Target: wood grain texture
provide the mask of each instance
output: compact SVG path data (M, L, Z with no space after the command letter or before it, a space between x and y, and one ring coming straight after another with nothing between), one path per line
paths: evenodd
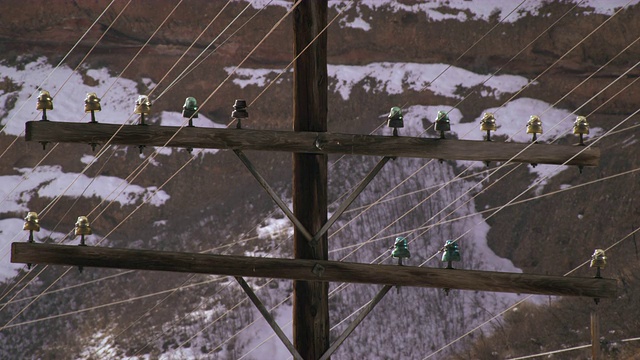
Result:
M326 1L302 0L294 10L292 15L293 35L293 113L292 126L295 134L310 132L321 134L327 131L327 37L325 32L328 6ZM326 282L297 280L293 281L293 313L292 317L294 346L303 358L309 360L319 359L330 346L330 327L328 293L330 285ZM311 153L293 152L292 202L294 215L311 234L317 234L327 220L327 210L328 156L324 153ZM299 259L328 260L328 242L326 233L310 242L297 226L294 230L293 242L294 258Z
M24 242L12 244L12 262L19 263L45 264L96 267L212 274L222 275L332 282L342 282L442 288L481 291L568 296L582 296L596 298L611 298L616 296L617 282L612 279L556 276L469 270L389 265L378 265L320 260L265 258L144 250L82 246L56 245Z
M597 166L600 158L600 149L581 146L500 142L392 136L347 134L306 131L295 132L287 131L205 128L191 127L124 125L98 124L42 121L31 121L26 123L26 140L40 142L95 143L103 145L113 137L112 144L121 145L165 146L187 148L205 148L274 151L313 154L342 154L463 160L501 162L509 161L524 163L549 164L562 164L584 166Z

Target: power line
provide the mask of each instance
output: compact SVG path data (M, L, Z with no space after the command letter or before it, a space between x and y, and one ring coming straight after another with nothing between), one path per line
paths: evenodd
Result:
M86 59L93 50L102 39L105 35L106 33L120 17L131 2L131 0L129 0L129 1L121 10L114 19L109 25L107 29L99 38L93 45L92 47L87 53L76 67L72 73L76 71ZM36 165L31 171L31 174L33 174L35 170L53 151L57 148L58 144L55 144L50 151L48 151L45 155ZM95 21L85 34L93 27L111 5L114 2L112 1L102 13ZM0 200L0 204L5 201L12 192L23 182L27 179L29 175L25 175L27 176L17 185L7 195L1 202ZM70 74L67 78L60 87L60 88L56 94L58 93L63 86L67 83L71 76ZM18 282L5 294L7 294L12 291L19 282ZM53 203L57 202L61 196L57 196L52 202ZM47 268L46 267L46 266L45 266L38 275ZM46 216L46 209L42 216ZM56 68L60 66L62 62L60 62L60 63ZM75 44L77 45L82 38ZM4 305L0 310L4 309ZM14 297L18 295L17 293ZM45 79L42 83L44 83ZM28 283L24 286L28 285ZM24 289L24 287L20 290ZM67 56L69 55L68 53ZM86 167L85 170L86 172ZM56 229L52 230L53 231Z
M422 359L425 360L442 351L485 325L504 314L508 311L519 305L527 300L533 296L529 295L514 304L506 309L487 320L456 339L445 345L436 351ZM640 230L639 226L630 233L621 239L615 242L611 245L604 250L608 251L615 247L631 236ZM567 276L576 271L583 266L585 266L590 261L585 261L563 276Z
M339 287L335 289L332 293L333 294L334 294L339 291L343 290L346 286L342 286L343 285L345 284L342 284L341 283L342 288ZM531 297L530 295L529 297L528 297L524 299L520 302L519 301L516 305L521 303L522 302L523 302L527 299ZM633 172L638 170L639 169L635 169L631 171L633 171ZM572 272L565 274L565 276L570 274ZM616 127L621 125L621 123L619 123ZM586 264L586 262L581 265L582 266ZM573 271L577 270L577 268L573 270ZM499 314L496 317L502 314L503 313ZM425 264L424 263L422 264L421 265L421 266ZM355 312L351 314L352 316ZM501 207L501 208L505 208L503 207L505 206ZM460 339L455 340L457 341ZM529 201L528 198L527 201ZM603 135L604 136L607 134ZM482 326L484 325L483 323ZM272 335L271 338L273 337ZM636 231L638 231L637 229ZM608 248L607 250L609 250ZM356 311L357 313L357 310ZM505 311L506 313L506 310Z
M300 0L287 12L287 14L279 20L265 36L244 59L236 68L236 69L240 67L249 57L264 41L275 29L284 19L300 2ZM146 201L137 207L126 217L112 230L103 238L100 242L107 238L115 229L125 221L143 205ZM149 199L154 195L179 172L190 162L187 162L166 181L159 187ZM39 298L36 298L26 306L7 323L8 324L10 323L28 307ZM203 103L206 103L221 86L221 85L215 89ZM46 291L69 271L67 270L44 291ZM235 70L229 74L229 76L223 82L223 83L230 78L230 77L235 71ZM181 127L181 129L184 125L184 122ZM195 156L191 158L192 160Z
M591 185L616 178L621 176L630 175L640 171L640 168L636 168L619 173L569 187L560 189L547 193L545 193L524 199L515 201L512 203L506 206L509 207L526 203L535 200L562 193L579 189L585 186ZM461 216L460 217L445 220L441 220L437 223L429 225L425 225L420 227L409 229L399 233L393 234L380 238L369 240L372 242L391 239L398 236L402 236L412 232L428 229L444 224L454 222L481 214L489 213L498 209L498 207L493 207L470 214ZM330 250L330 253L345 250L360 245L355 243L354 245L350 245L340 248Z
M602 25L598 27L599 29ZM567 55L566 54L564 55L563 56L563 57ZM594 33L592 31L592 33L590 35ZM547 70L549 69L545 70L545 73ZM538 78L541 76L536 77ZM584 40L585 39L581 40L584 41ZM358 248L360 248L359 246ZM606 21L605 20L605 22L606 22ZM636 39L636 41L637 41L637 40ZM635 42L634 41L634 43L635 43ZM632 42L632 44L633 44L633 43ZM575 49L575 46L574 47ZM627 46L627 48L628 48L628 47ZM625 50L626 50L626 49L625 48ZM570 51L571 51L571 50L570 49ZM557 62L556 61L556 63L557 63ZM553 65L552 64L552 66L553 66ZM543 73L544 73L544 72L543 71ZM541 73L541 75L542 75L542 74ZM575 91L575 88L574 89ZM572 89L572 91L573 91L573 90ZM556 124L556 126L557 126L557 125ZM375 236L374 235L374 237L375 237ZM356 250L357 250L357 249L356 248ZM353 252L352 251L352 253L353 253Z
M140 206L138 206L126 219L125 217L125 220L122 221L126 221L127 218L128 220L128 217L130 217L131 214L140 208ZM163 185L165 184L174 177L173 176L175 176L175 173L171 178L170 177L168 181L167 179L167 182L166 181ZM107 209L105 208L99 215L101 215L104 211L105 210ZM245 59L246 60L251 54L251 53L248 55L247 56ZM280 23L276 24L272 30L273 32L273 29ZM183 167L184 169L184 165L182 168L179 168L181 169L176 172L176 175L178 171L179 172ZM101 240L101 241L107 238L106 237L106 236ZM61 275L60 278L66 274L66 271L65 274ZM257 49L257 46L261 45L259 43L256 47ZM158 191L162 188L161 187L157 189L159 190ZM190 158L192 159L196 158L194 157ZM110 233L109 231L109 234L113 231L113 229ZM158 192L156 190L156 192L154 194ZM27 305L27 308L29 305L31 304ZM252 51L255 51L255 47L254 50ZM129 66L131 63L130 61ZM144 170L144 169L145 168L141 169ZM122 223L123 222L119 223L122 224ZM175 12L175 7L174 10ZM269 35L268 33L267 36ZM18 295L17 293L16 296ZM167 16L167 18L168 18L168 17ZM165 20L166 22L166 19ZM164 22L163 21L163 23L164 23ZM157 33L157 30L156 31ZM154 34L155 34L155 33L154 32ZM148 44L148 41L147 42ZM126 70L126 69L125 68L125 70ZM219 87L218 86L218 88L219 88ZM217 90L217 89L216 88L216 90ZM186 165L186 164L185 163L185 165ZM103 200L103 202L104 202L104 201ZM143 202L143 204L144 204L144 203ZM141 205L142 205L142 204L141 203ZM95 210L95 209L94 208L94 210ZM92 210L92 212L93 212L93 211ZM116 228L117 228L117 227L116 226ZM114 230L115 230L115 229L114 228ZM107 236L108 236L108 235L107 234ZM45 268L46 268L46 267L45 266ZM43 270L44 270L44 269L43 268ZM58 278L58 280L59 280L59 279ZM56 281L57 281L57 280L56 279ZM54 281L54 283L55 283L55 282ZM46 293L46 290L45 291ZM34 299L34 301L35 301L35 300ZM25 308L26 308L26 307L25 306ZM24 312L24 309L23 310Z
M93 27L94 27L115 1L116 0L112 0L98 16L94 21L80 37L74 44L71 49L67 52L45 79L41 81L40 85L36 87L36 88L27 99L16 112L5 124L0 130L0 134L6 129L10 121L12 121L23 108L27 103L38 91L38 90L53 74L63 63L86 36ZM21 136L19 135L13 141L0 155L0 159L8 150L17 140ZM88 54L94 49L96 44L103 38L101 36L99 39L89 51ZM118 17L117 16L111 24L113 24ZM78 66L87 58L85 57ZM127 4L125 8L129 5Z
M187 74L189 73L202 63L201 62L194 66L195 62L218 40L231 25L235 23L246 10L252 5L249 1L247 4L229 23L198 55L194 60L190 62L180 74L176 76L174 80L162 91L158 98L160 98L178 82L186 77ZM183 53L181 56L159 82L162 82L195 44L209 28L231 2L229 0L222 9L218 13L201 32L191 44ZM225 41L206 56L205 59L212 54L230 38L252 20L264 7L263 7L248 20L238 29L228 37Z
M337 288L336 291L339 291ZM333 293L335 293L334 291ZM527 199L527 201L528 201L528 200Z
M78 176L72 182L68 187L51 202L47 205L42 212L43 214L43 218L47 214L49 209L57 203L57 202L63 195L73 184L78 179L80 175L84 174L97 158L92 161L92 162L88 164ZM172 10L162 23L151 36L147 41L145 44L145 46L148 44L153 36L168 19L175 11L177 7L183 0L180 0L178 4ZM129 62L125 68L112 84L107 91L117 82L120 77L126 70L131 64L135 58L139 55L142 50L142 47L130 62ZM130 3L132 1L130 0L129 1L125 7L123 8L114 21L110 24L109 28L112 28L111 27L124 11ZM59 144L56 144L47 154L47 155L51 153L55 148ZM47 268L46 266L42 268L38 274L39 275ZM52 285L68 272L68 269L67 272L63 273ZM106 150L107 149L103 149L103 151L98 154L99 157L102 153L103 155ZM102 39L107 32L106 30L99 39ZM19 292L14 295L14 297L18 295L20 293ZM19 313L22 313L26 308L25 306L25 308ZM83 62L86 58L86 55L83 60ZM37 299L37 298L33 300L34 301L38 300ZM76 67L75 71L79 67ZM63 239L59 241L63 241L65 239ZM22 287L21 291L24 289ZM31 302L28 306L27 307L30 306ZM0 309L1 310L5 307L1 308ZM61 87L65 85L63 83L63 85ZM95 48L95 43L94 46Z
M393 222L373 236L372 238L374 238L387 229L396 222L400 220L410 212L417 208L429 199L436 193L441 190L453 181L454 181L472 166L468 166L467 169L446 183L441 186L438 190L431 194L413 208L407 212L401 217ZM562 55L560 59L566 56L574 49L580 44L586 40L586 38L593 34L597 30L601 28L603 24L607 22L610 18L607 19L607 20L579 42L567 52L563 55ZM556 61L546 69L539 75L535 78L537 79L558 63L558 61ZM499 167L493 171L493 173L497 172L497 171L511 162L507 161ZM521 92L527 87L535 81L531 81L517 92L517 94ZM452 202L453 203L465 195L475 187L469 188L469 190ZM498 110L503 107L511 101L515 97L513 96L503 104ZM428 220L429 221L444 211L444 209L438 213ZM533 144L529 144L525 150L529 148ZM569 13L568 10L561 18ZM638 39L631 44L632 46ZM616 57L622 53L621 51ZM554 126L554 128L559 124L559 123ZM423 168L427 166L424 164ZM545 30L546 32L550 27ZM626 51L626 47L625 49L622 51ZM355 251L359 248L357 248L353 251ZM490 177L488 175L486 178ZM478 185L481 183L479 181ZM616 15L614 14L612 17ZM514 59L512 58L510 61ZM487 79L485 82L489 80ZM572 91L576 89L574 88Z
M270 85L274 83L277 79L277 78L275 79L269 83L269 84L260 94L255 100L254 98L254 102L267 90ZM341 11L340 10L339 14L334 17L332 21L323 29L321 33L325 31L327 27L337 19L338 15L340 15L343 12ZM278 77L282 75L286 70L293 62L293 61L278 75ZM478 43L476 42L472 47L476 44ZM316 38L317 40L317 37ZM315 39L314 40L315 42ZM295 59L294 60L295 62ZM253 102L252 103L253 105Z
M130 297L116 301L81 309L59 314L47 316L45 317L8 325L4 326L2 329L6 329L45 321L65 317L74 315L107 307L124 304L131 302L140 300L165 294L173 294L178 291L208 284L224 281L227 277L221 276L209 280L187 285L183 285L173 288L138 296Z

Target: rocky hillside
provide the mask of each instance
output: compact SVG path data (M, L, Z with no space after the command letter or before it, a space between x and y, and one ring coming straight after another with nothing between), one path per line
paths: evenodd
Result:
M292 5L285 1L178 2L174 1L30 2L27 12L22 1L6 0L0 14L0 160L2 269L9 268L0 287L0 358L265 359L288 357L259 316L232 278L90 269L81 272L63 267L10 267L6 243L25 240L21 224L27 209L43 214L38 241L78 243L66 237L78 215L90 214L95 235L89 243L134 248L291 257L291 227L233 153L163 150L111 147L101 156L82 145L25 143L21 130L25 121L38 119L32 94L43 82L54 95L55 109L47 114L52 121L83 121L84 92L95 91L103 98L102 122L125 123L137 94L149 94L154 103L150 123L178 125L185 96L207 99L195 126L226 126L235 98L251 101L246 128L291 129L291 71L275 78L292 61L292 22L287 18L248 56ZM493 110L500 124L494 140L529 141L523 127L531 114L540 114L546 130L542 141L573 145L578 140L569 132L576 115L586 115L593 130L586 142L602 149L600 166L578 172L578 168L503 164L478 164L401 159L389 163L331 231L330 258L350 261L391 263L387 256L394 237L401 234L411 239L412 266L428 260L447 239L460 237L463 256L460 268L563 275L577 268L573 275L593 276L593 270L584 265L596 247L610 248L604 276L620 279L620 297L600 300L602 342L608 358L633 359L640 351L640 342L621 342L639 336L640 257L634 232L640 225L638 127L640 6L637 1L582 1L518 2L504 1L385 1L364 2L330 1L329 50L329 132L390 134L383 124L391 106L402 106L406 115L401 135L436 137L431 125L438 109L450 111L454 138L481 139L478 122L484 111ZM589 312L596 307L591 299L532 298L492 322L484 323L526 296L427 289L404 288L390 293L332 358L503 359L589 344ZM347 326L351 314L375 295L378 287L333 285L330 309L334 338ZM330 194L332 202L359 182L378 160L367 157L331 157ZM251 279L251 284L288 333L291 316L290 281ZM284 199L290 199L290 154L249 152L249 157ZM94 181L104 189L121 181L138 187L118 202L98 191L80 191L54 199L68 186L60 181L81 175L87 190ZM588 348L554 355L562 359L588 359ZM162 185L162 193L143 206L143 199ZM442 266L435 259L425 265Z

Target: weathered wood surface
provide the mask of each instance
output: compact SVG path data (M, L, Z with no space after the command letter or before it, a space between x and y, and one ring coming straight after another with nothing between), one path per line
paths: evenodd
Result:
M567 165L598 166L601 151L597 148L586 148L582 146L543 144L535 144L524 150L530 144L430 138L398 136L365 135L304 131L297 132L287 131L186 127L126 125L119 131L120 125L99 123L95 124L46 121L31 121L26 123L26 140L31 141L55 143L62 142L104 145L113 136L112 144L129 145L163 146L168 142L169 147L254 150L317 154L344 154L423 158L501 162L510 160L514 162L544 164L562 164L568 161Z
M378 265L318 260L266 258L128 249L84 246L56 245L24 242L26 243L13 243L11 261L15 263L50 264L90 267L96 267L212 274L222 275L316 281L360 283L442 288L483 291L569 296L582 296L596 298L610 298L616 296L617 282L612 279L556 276L484 271L389 265Z
M303 0L293 11L292 18L293 36L293 115L292 122L294 134L312 131L321 134L327 131L327 118L328 106L327 91L328 87L327 60L327 35L324 31L326 27L328 6L327 1ZM326 352L330 345L330 327L328 294L329 286L328 282L304 281L297 279L293 283L293 335L293 343L300 355L307 360L318 359ZM312 153L294 152L292 158L292 199L294 215L311 234L317 234L327 220L327 210L328 156L323 153ZM328 238L326 232L311 242L299 227L295 227L293 239L294 258L299 259L328 260Z

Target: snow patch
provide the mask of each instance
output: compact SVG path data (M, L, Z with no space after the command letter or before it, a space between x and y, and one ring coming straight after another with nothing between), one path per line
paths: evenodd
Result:
M170 197L165 191L157 191L157 186L143 187L131 184L122 179L111 176L101 176L90 178L83 174L77 173L65 173L60 166L40 166L34 169L30 168L14 169L22 175L12 175L0 176L0 183L4 185L0 189L1 206L0 213L23 212L28 211L27 205L33 196L52 199L64 192L66 196L90 198L94 197L118 203L122 206L135 204L148 199L148 203L155 206L162 206Z
M489 108L482 112L493 112L496 118L498 130L492 136L508 136L508 140L523 143L531 143L530 135L526 134L526 124L530 115L538 114L543 122L544 133L538 139L542 143L570 134L575 116L573 112L567 110L555 108L550 104L540 100L528 98L521 98L512 101L499 108ZM425 106L420 105L408 107L404 112L405 127L409 123L409 119L428 119L430 123L434 121L438 110L448 111L451 124L451 134L461 139L474 140L484 140L485 133L479 130L479 124L483 114L477 114L473 122L461 122L463 116L461 112L448 106ZM540 182L536 187L536 191L541 192L548 179L571 167L556 165L537 165L536 167L528 166L529 171L536 176L532 183ZM480 169L486 167L482 162L470 161L458 161L458 165L465 168L469 166L475 169ZM590 131L590 136L598 136L604 133L602 128L592 127ZM416 136L422 133L421 125L416 123L417 129L407 135Z
M441 21L450 20L461 21L478 20L487 21L492 17L497 16L503 23L513 23L526 16L541 16L539 12L546 2L540 1L525 2L519 6L520 2L509 0L423 0L417 4L409 5L399 0L364 0L355 2L344 0L330 1L329 5L337 9L342 9L346 7L355 8L358 15L362 17L362 8L367 7L373 11L388 10L395 12L402 11L420 14L424 14L430 21ZM580 5L583 15L599 14L610 15L628 3L630 7L640 1L614 0L585 0ZM340 24L348 27L348 23ZM574 0L569 3L578 3ZM547 14L542 14L542 16L550 16Z
M288 218L282 218L278 219L274 218L268 218L263 221L264 225L258 226L257 231L258 238L263 239L270 239L274 240L279 238L293 236L294 231L290 221Z
M251 359L258 360L265 359L265 354L268 354L268 358L273 359L287 359L291 358L291 354L279 339L275 335L274 331L257 310L255 310L256 314L255 317L261 317L256 323L238 336L238 342L242 344L242 349L249 349L242 355L244 359ZM276 309L270 312L289 340L292 342L292 305L283 304Z
M22 135L25 121L40 119L39 111L35 110L36 97L41 89L49 91L53 98L54 109L47 112L48 119L54 121L62 118L66 121L88 122L87 115L84 111L84 100L88 92L95 92L101 99L102 111L95 115L98 122L123 124L126 120L133 119L134 100L140 95L136 92L137 82L128 79L112 77L106 68L86 70L85 76L91 78L93 85L86 85L83 75L66 66L53 68L44 57L25 65L23 69L0 65L0 73L21 86L20 90L0 95L0 104L6 107L6 100L11 96L17 96L18 100L13 108L8 110L0 122L5 127L4 132L11 135Z
M348 100L351 93L356 86L362 87L365 91L375 93L400 94L406 90L419 91L429 90L437 95L459 99L463 98L462 90L481 86L485 95L498 98L505 94L516 92L529 83L525 77L510 75L503 75L491 76L478 74L461 68L445 64L396 63L380 62L361 66L353 65L328 65L328 73L331 78L330 89L340 94L344 100ZM243 88L249 85L263 87L282 71L278 69L254 69L242 68L236 70L235 77L233 83ZM236 68L225 68L228 74ZM281 77L278 82L282 81Z
M96 157L92 155L85 154L81 157L80 162L82 163L86 165L87 165L95 161L96 159Z

